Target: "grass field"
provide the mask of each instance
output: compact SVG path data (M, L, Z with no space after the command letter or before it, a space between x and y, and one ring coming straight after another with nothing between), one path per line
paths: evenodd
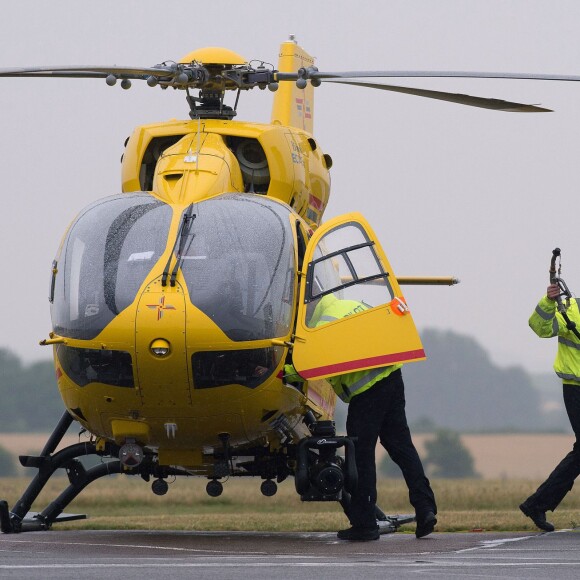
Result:
M232 479L224 484L224 494L218 498L211 498L204 493L206 480L199 478L180 478L171 485L167 495L159 497L151 493L150 485L137 477L111 476L97 481L85 490L65 511L72 513L85 513L89 516L87 520L58 525L58 529L128 529L306 531L333 531L347 526L347 521L338 503L311 503L301 502L295 491L292 478L280 484L278 493L272 498L263 497L259 491L260 479ZM539 482L510 480L506 481L474 480L434 480L433 485L439 505L437 532L466 531L526 531L537 530L530 520L522 515L517 507L535 488ZM403 481L382 479L379 484L379 504L386 513L393 514L412 513ZM572 491L550 519L559 529L580 526L580 494ZM0 499L5 499L13 506L29 481L22 478L0 478ZM40 511L65 488L69 481L65 478L54 478L33 509ZM414 525L403 526L402 531L413 532Z

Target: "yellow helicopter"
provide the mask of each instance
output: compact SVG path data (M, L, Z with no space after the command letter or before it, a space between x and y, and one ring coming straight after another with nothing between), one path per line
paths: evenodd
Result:
M370 225L359 213L350 213L320 224L330 193L331 159L313 138L314 90L323 82L341 82L505 111L546 111L536 106L434 91L348 80L354 78L398 76L487 76L480 73L320 72L309 55L291 38L280 46L278 67L247 60L224 48L205 48L189 53L182 60L149 67L61 67L0 70L0 77L95 77L129 89L132 80L185 91L191 119L140 126L127 141L122 162L122 194L100 199L81 211L66 233L52 265L49 296L53 330L42 344L53 346L57 382L66 410L39 456L21 456L21 464L39 471L14 507L0 501L0 528L6 533L48 529L56 522L86 517L62 512L89 483L114 472L140 475L159 496L167 493L169 476L200 476L208 479L207 491L212 497L222 494L224 477L259 476L263 495L275 495L278 483L293 475L298 494L305 501L344 501L357 484L351 439L336 435L333 419L336 397L326 378L347 372L425 359L425 352L400 288L401 284L454 284L455 279L396 277ZM258 87L274 92L271 124L233 121L241 93ZM326 296L364 301L370 308L344 319L314 328L309 322L312 309ZM70 485L39 514L29 511L47 481L60 468L67 470ZM55 450L74 421L91 435L90 441ZM109 459L87 469L78 459L86 455ZM283 370L291 362L303 380L293 381ZM234 107L224 104L227 92L236 92ZM388 520L392 532L401 522Z

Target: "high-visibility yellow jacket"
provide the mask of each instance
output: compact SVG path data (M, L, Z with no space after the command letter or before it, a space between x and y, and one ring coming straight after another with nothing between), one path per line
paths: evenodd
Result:
M554 365L555 372L561 378L565 384L571 384L580 385L580 341L571 330L566 328L566 323L561 314L557 312L557 306L556 301L551 300L544 296L539 302L529 321L529 325L536 334L544 339L558 336L558 349ZM569 308L567 310L567 315L571 321L575 322L580 330L580 306L576 299L571 299Z
M401 364L352 372L337 376L328 379L338 396L347 404L355 396L369 389L378 381L388 376L396 370L402 368ZM352 300L341 300L330 294L323 297L317 305L309 322L309 326L314 327L322 325L368 309L370 307L363 303Z

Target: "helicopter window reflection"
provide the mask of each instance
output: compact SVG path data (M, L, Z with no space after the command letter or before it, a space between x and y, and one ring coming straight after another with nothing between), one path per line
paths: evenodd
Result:
M97 382L113 386L133 388L134 382L131 356L128 352L120 351L74 348L62 345L57 345L56 351L58 360L63 370L80 388L92 383Z
M59 260L59 272L56 277L52 315L54 332L72 338L91 339L97 336L113 318L134 301L138 290L155 263L165 249L172 213L171 207L145 193L112 196L95 203L84 210L70 228L62 248Z
M198 352L192 355L192 366L195 389L213 388L227 385L236 384L252 389L263 383L274 371L280 362L284 348L279 347L267 347L269 348L225 351Z
M312 313L322 297L331 294L342 300L355 300L371 307L377 306L391 301L394 295L387 273L383 268L374 249L373 244L360 224L353 221L331 230L323 236L315 249L312 261L309 265L307 276L307 290L305 299L309 304L308 313Z
M292 231L287 208L269 199L243 194L226 194L200 203L195 208L196 218L192 231L194 237L183 259L182 268L192 304L209 316L232 341L249 341L285 336L289 333L292 313L295 269Z

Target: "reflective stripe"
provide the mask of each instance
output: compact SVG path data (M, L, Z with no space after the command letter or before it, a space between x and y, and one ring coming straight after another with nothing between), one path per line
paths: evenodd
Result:
M580 383L580 377L578 377L572 374L569 374L560 372L556 372L557 376L564 380L572 380Z
M559 326L556 317L554 317L552 323L552 337L557 336L559 331Z
M340 397L343 401L347 402L355 395L366 387L370 381L374 379L385 371L385 367L381 367L372 369L357 381L348 387L341 384L342 389L344 394Z
M340 396L341 400L342 400L347 403L348 403L351 397L350 389L346 386L341 383L342 393Z
M330 322L340 319L337 317L330 316L326 315L322 315L324 316L321 316L317 324L321 322Z
M568 347L580 350L580 343L574 342L570 340L560 336L558 338L558 342Z
M555 314L555 313L551 313L544 311L538 304L535 309L535 311L542 319L547 320L554 318Z

